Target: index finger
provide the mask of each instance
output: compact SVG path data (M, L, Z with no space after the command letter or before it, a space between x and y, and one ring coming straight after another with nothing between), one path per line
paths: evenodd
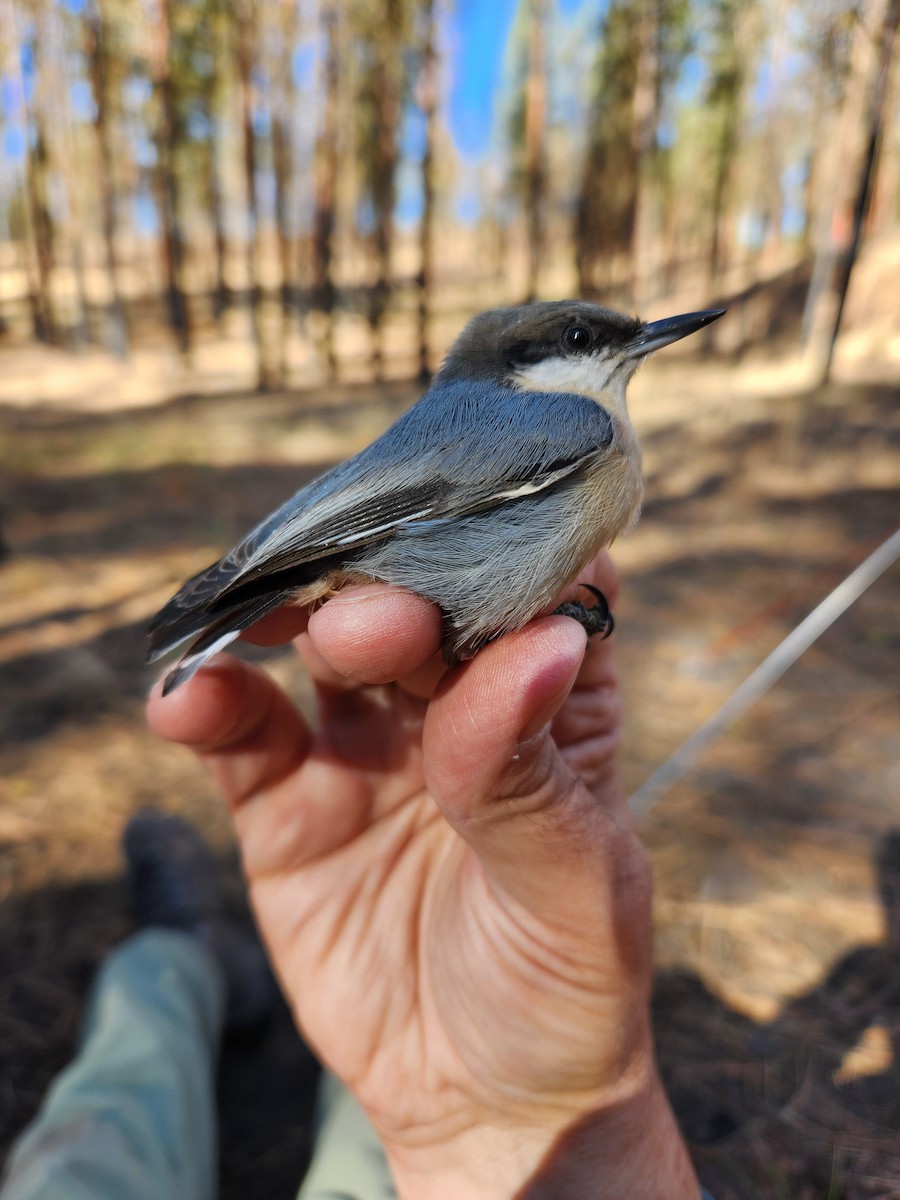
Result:
M434 657L440 649L442 634L442 614L435 604L415 593L380 583L344 589L309 617L307 632L316 651L327 664L340 675L363 684L373 685L394 683L414 674Z
M360 686L409 681L409 691L415 695L423 695L422 677L439 677L444 668L434 670L434 662L440 650L442 617L437 606L417 594L382 583L345 587L325 604L317 608L286 603L241 634L242 639L261 646L275 646L294 641L307 632L315 650L315 657L337 675Z

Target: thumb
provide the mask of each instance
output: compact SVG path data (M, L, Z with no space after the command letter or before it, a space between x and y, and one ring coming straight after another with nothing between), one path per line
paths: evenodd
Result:
M592 863L583 876L596 876L598 842L608 818L561 757L550 733L550 721L567 698L583 660L586 641L584 631L568 618L547 616L486 646L473 660L447 677L429 706L423 736L427 785L446 819L475 852L492 882L529 907L543 910L550 902L561 917L560 904L580 905L585 899L574 883L578 863Z

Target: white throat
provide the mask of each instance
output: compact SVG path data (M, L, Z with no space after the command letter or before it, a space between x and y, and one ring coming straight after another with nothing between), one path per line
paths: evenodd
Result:
M629 419L626 398L626 386L634 370L628 370L621 358L606 355L602 353L578 357L553 357L519 368L511 377L514 384L524 390L540 392L572 393L589 397L626 423Z

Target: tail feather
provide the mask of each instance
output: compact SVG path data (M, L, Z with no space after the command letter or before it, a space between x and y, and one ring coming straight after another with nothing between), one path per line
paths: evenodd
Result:
M155 616L148 627L148 662L154 662L191 639L195 638L165 680L164 695L169 693L192 677L209 658L237 638L240 633L288 600L290 596L319 578L326 578L330 568L345 556L333 555L290 568L253 574L250 578L238 576L228 557L202 571L186 582L182 587Z
M201 631L210 619L210 608L234 579L234 571L223 570L221 561L203 570L185 582L175 595L155 614L148 626L149 653L148 661L154 661L191 636Z
M281 605L286 595L281 591L253 598L242 604L233 606L228 612L218 618L210 619L210 614L206 614L206 626L200 636L193 642L171 672L166 676L163 687L163 695L167 695L189 679L213 656L237 638L241 632Z
M148 641L147 662L152 663L163 657L193 636L200 634L215 618L207 609L194 609L171 618L164 624L159 624L148 629Z
M162 693L165 697L193 677L207 661L217 653L239 637L239 630L232 630L225 633L208 647L199 653L188 652L171 671L166 674L163 684Z
M270 611L294 592L327 575L330 568L346 556L333 555L294 567L236 578L233 571L224 568L225 560L213 565L187 581L156 615L148 625L148 662L156 661L191 637L214 628L225 628L218 623L236 619L243 613L255 613L257 605L264 604L264 612ZM244 629L260 618L253 615L236 628Z

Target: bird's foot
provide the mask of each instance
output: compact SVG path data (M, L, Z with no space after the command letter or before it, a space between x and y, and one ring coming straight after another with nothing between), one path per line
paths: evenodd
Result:
M614 619L605 596L602 591L589 584L579 585L591 593L598 603L590 607L582 603L574 601L564 603L554 610L554 615L562 615L570 617L579 622L585 630L589 638L597 634L604 641L614 630Z

